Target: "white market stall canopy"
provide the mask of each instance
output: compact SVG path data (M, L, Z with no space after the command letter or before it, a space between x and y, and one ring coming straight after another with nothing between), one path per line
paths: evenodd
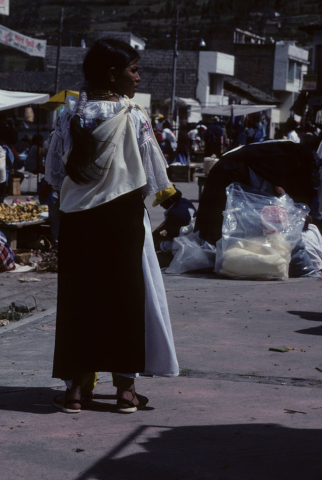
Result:
M276 105L242 105L234 105L217 106L202 108L202 114L214 115L225 116L242 116L254 113L271 109L276 108Z
M35 104L41 104L45 103L49 101L50 95L48 94L33 93L10 91L0 90L0 111L18 107L26 105Z

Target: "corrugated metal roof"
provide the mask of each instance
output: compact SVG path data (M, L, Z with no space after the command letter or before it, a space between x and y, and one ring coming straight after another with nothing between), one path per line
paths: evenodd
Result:
M235 77L224 77L224 86L225 90L229 93L230 92L239 97L245 98L254 103L267 104L280 104L281 102L273 96L270 95L262 91L257 88L243 82Z

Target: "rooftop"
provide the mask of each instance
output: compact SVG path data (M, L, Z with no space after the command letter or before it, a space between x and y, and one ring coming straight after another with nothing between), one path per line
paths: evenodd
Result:
M263 104L267 104L276 105L281 103L278 99L262 91L257 88L245 83L238 79L234 77L225 77L224 82L224 87L227 94L232 93L235 95L238 100L242 100L246 99L253 103Z
M313 34L314 31L317 31L322 30L322 16L305 25L299 27L299 31L303 31L309 34Z

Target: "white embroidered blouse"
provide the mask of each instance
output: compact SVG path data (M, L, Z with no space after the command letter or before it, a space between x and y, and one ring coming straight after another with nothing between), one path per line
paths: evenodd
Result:
M146 175L147 183L142 189L142 194L145 196L152 195L171 186L168 179L164 161L151 135L151 129L149 121L140 109L133 107L130 114L135 127L137 140L144 170ZM69 131L70 125L70 121L76 109L78 98L71 96L66 97L67 106L59 119L51 141L49 150L46 159L46 167L45 180L56 190L60 191L63 181L66 176L65 166L62 160L63 154L72 147L72 139ZM104 101L88 101L83 112L85 127L93 131L104 121L116 115L124 106L124 99L122 97L119 102Z

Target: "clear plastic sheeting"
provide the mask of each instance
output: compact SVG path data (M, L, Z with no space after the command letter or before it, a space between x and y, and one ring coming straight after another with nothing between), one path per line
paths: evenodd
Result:
M303 239L301 239L294 248L291 254L291 260L289 268L289 277L319 277L318 273L316 272L309 255L305 244ZM302 232L302 238L304 233Z
M301 239L301 234L309 208L304 204L295 204L291 198L286 194L280 197L275 197L271 195L234 182L226 188L227 199L222 230L222 238L217 244L217 254L215 272L221 275L238 279L261 279L265 280L278 279L287 279L292 250Z
M172 252L174 257L170 265L165 272L168 274L181 274L190 271L209 269L213 270L215 266L216 252L216 247L199 238L199 232L193 232L196 219L192 218L189 225L181 228L179 237L176 237L173 241Z

